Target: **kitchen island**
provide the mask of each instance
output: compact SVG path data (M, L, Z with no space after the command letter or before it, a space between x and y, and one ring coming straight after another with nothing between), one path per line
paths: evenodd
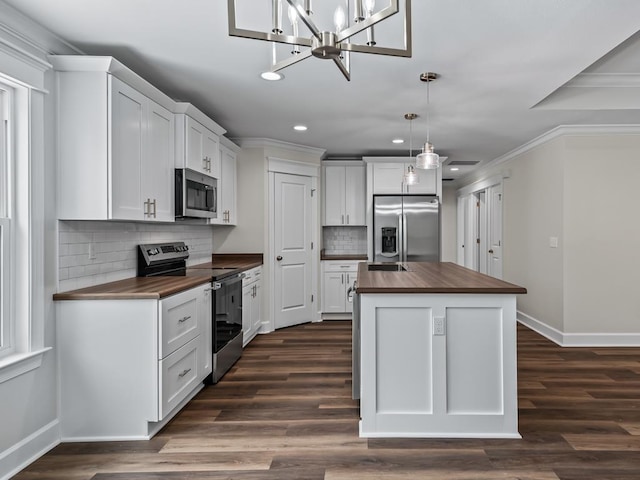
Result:
M354 321L354 381L357 386L359 371L360 420L360 435L364 437L519 438L517 426L516 301L516 295L526 293L526 289L450 263L410 263L396 264L359 264L357 287L360 317Z

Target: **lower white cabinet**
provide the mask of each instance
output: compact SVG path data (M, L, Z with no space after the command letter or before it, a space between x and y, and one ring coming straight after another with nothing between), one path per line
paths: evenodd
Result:
M262 283L261 279L262 267L256 267L245 272L245 276L243 279L243 311L242 315L243 333L243 346L246 346L256 335L260 329L261 321L261 289Z
M60 385L60 411L61 437L63 441L93 441L149 439L176 414L182 406L200 390L203 380L211 373L212 359L211 322L212 318L210 284L208 283L162 299L69 300L57 302L57 326Z
M351 300L349 294L357 277L357 266L359 262L355 261L322 261L323 276L322 295L322 313L352 313L353 309Z

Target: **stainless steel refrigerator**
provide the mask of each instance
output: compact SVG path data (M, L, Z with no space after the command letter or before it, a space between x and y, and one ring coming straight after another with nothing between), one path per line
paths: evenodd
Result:
M373 217L374 262L440 262L440 205L437 197L430 195L373 195Z

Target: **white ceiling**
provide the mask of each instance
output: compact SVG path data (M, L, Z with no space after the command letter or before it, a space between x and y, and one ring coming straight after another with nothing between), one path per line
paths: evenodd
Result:
M347 82L333 63L310 58L284 70L285 80L266 83L258 74L268 67L269 43L228 36L226 0L5 0L14 7L88 54L112 55L177 100L190 101L228 130L228 137L263 137L326 149L328 157L351 157L408 154L409 126L403 115L411 111L421 116L413 122L414 149L426 139L426 85L417 79L422 71L438 72L440 78L430 86L430 108L431 140L437 152L452 161L491 161L554 127L569 124L638 124L639 101L630 106L619 100L621 83L614 86L616 102L583 100L566 103L559 88L593 65L591 69L573 81L592 82L595 74L625 74L637 79L640 72L638 40L634 37L607 58L600 59L640 30L640 0L413 0L413 58L388 57L356 53L352 55L352 82ZM468 166L453 174L445 168L444 178L468 174ZM293 124L305 123L310 129L303 133L292 131ZM390 142L397 136L408 141L399 147ZM258 0L238 0L238 4L257 5ZM553 103L556 90L561 103Z

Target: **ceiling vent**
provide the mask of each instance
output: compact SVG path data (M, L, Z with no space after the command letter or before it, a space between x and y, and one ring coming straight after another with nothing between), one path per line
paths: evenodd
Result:
M443 178L442 180L443 182L454 181L454 179L452 178Z
M448 163L447 166L471 166L475 165L479 163L479 161L455 161L455 160Z

